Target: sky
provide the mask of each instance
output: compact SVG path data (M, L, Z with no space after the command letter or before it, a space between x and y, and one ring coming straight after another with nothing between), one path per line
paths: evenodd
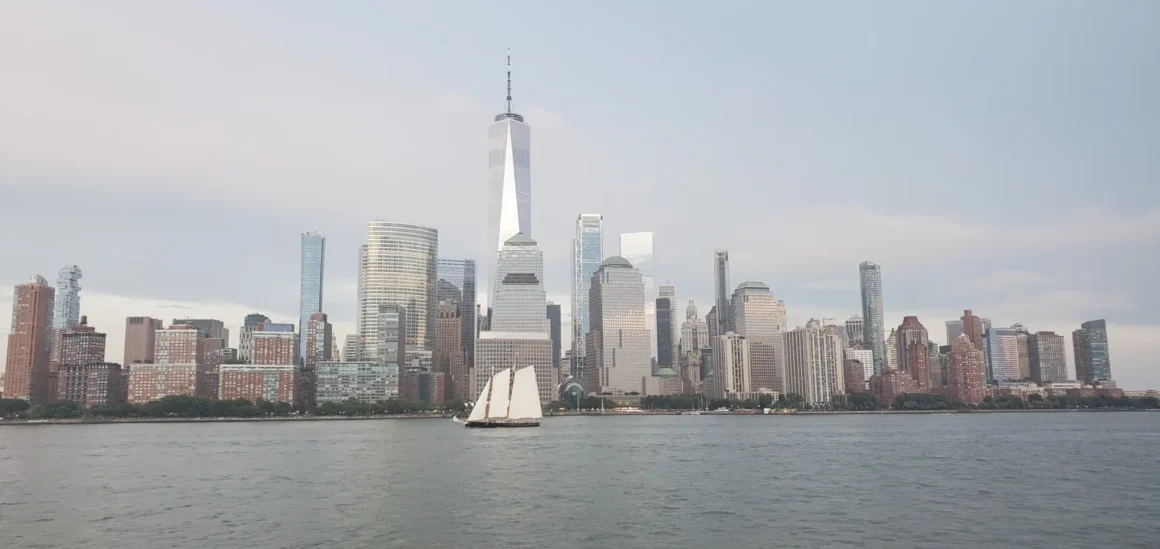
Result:
M1085 319L1108 319L1113 376L1127 389L1160 388L1154 340L1160 331L1160 105L1160 4L1148 1L898 2L449 2L50 2L0 2L0 287L11 287L38 273L54 283L60 266L82 267L81 311L109 338L108 360L120 360L125 316L219 318L235 328L250 311L297 324L300 232L317 231L328 238L324 307L340 336L354 331L357 250L369 219L435 226L441 257L483 259L487 249L487 124L504 108L506 47L512 47L514 105L532 127L532 235L544 248L546 291L569 315L570 241L578 213L604 214L606 254L615 254L619 232L654 231L656 282L676 284L680 311L691 297L706 314L712 294L714 248L730 251L732 285L759 279L786 303L791 326L815 317L842 320L859 311L858 262L881 264L888 327L916 314L936 341L945 342L944 323L968 309L997 323L1066 334L1070 361L1072 331ZM11 308L11 294L0 292L0 310Z

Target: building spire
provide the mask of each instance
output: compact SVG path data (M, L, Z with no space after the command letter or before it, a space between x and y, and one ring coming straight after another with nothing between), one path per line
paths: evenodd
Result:
M513 114L512 107L511 84L511 49L508 45L507 52L507 85L506 108L506 114Z

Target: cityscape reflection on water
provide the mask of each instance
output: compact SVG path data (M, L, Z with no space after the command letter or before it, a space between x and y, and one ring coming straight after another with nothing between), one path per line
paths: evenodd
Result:
M790 417L645 416L547 418L539 429L469 431L444 420L34 426L0 428L0 528L7 547L579 547L813 547L852 544L862 547L1153 547L1158 536L1160 413L1028 413Z

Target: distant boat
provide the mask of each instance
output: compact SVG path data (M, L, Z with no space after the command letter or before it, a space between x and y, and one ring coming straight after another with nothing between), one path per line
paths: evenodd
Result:
M498 428L535 427L540 425L539 421L542 417L542 407L540 402L534 367L529 366L515 372L514 377L510 368L497 373L486 383L465 424L469 428Z

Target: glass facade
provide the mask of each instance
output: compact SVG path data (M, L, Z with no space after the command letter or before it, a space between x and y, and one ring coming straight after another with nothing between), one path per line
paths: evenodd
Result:
M490 126L488 132L489 158L489 244L493 251L499 251L507 240L518 233L532 236L530 162L530 127L519 119L512 117L502 117Z
M414 225L373 220L368 223L367 241L361 253L358 328L362 348L360 354L364 360L376 360L378 356L379 309L384 305L396 305L407 309L407 346L428 350L434 343L438 241L437 229Z
M619 255L629 261L641 274L641 278L645 291L645 310L647 327L654 328L656 320L656 300L658 296L654 275L654 232L647 232L621 233L619 240ZM659 356L655 339L651 343L652 356Z
M572 375L580 378L579 365L585 351L585 338L590 329L589 312L589 296L592 278L604 259L602 233L602 216L598 214L581 214L577 219L573 244L571 307L572 329L572 348L574 360Z
M716 335L721 335L733 330L730 324L732 319L729 310L729 302L730 294L728 289L730 285L729 278L729 258L727 250L720 249L715 251L714 277L715 289L715 307L718 325ZM710 336L715 338L714 333Z
M518 233L508 240L498 255L497 274L494 289L491 315L489 319L491 331L512 332L528 332L548 334L550 329L546 314L547 301L543 283L543 253L533 239Z
M620 394L642 390L643 378L651 376L651 333L646 324L644 305L644 287L639 272L624 258L614 256L604 261L593 278L589 300L591 329L586 338L586 350L584 367L587 387L590 392Z
M883 302L881 272L879 265L869 262L864 262L859 265L863 324L863 332L866 343L873 353L873 366L875 374L881 374L887 366L885 343Z
M80 321L79 294L81 288L79 282L83 275L81 269L74 264L60 268L55 294L54 309L52 325L54 330L67 330L76 326Z
M1082 323L1081 327L1084 333L1084 340L1083 344L1088 376L1091 380L1112 380L1111 373L1110 356L1108 342L1106 320L1100 319Z
M476 264L475 260L439 259L437 267L436 298L437 302L445 302L457 304L462 321L461 332L461 340L466 350L467 363L470 364L474 355L477 293L476 284Z
M305 340L306 336L305 328L312 314L322 312L325 247L325 238L313 232L301 234L300 281L300 319L299 323L301 340L299 346L301 355L300 359L304 358L308 348Z
M536 375L536 380L541 404L546 404L556 398L557 377L551 361L552 343L547 333L495 332L481 332L477 347L477 356L475 368L475 391L480 392L492 376L506 368L519 368L533 365Z
M993 383L1001 381L1015 381L1021 379L1020 368L1020 349L1018 332L1012 328L993 328L986 331L984 339L984 349L987 366L987 373L989 381Z

